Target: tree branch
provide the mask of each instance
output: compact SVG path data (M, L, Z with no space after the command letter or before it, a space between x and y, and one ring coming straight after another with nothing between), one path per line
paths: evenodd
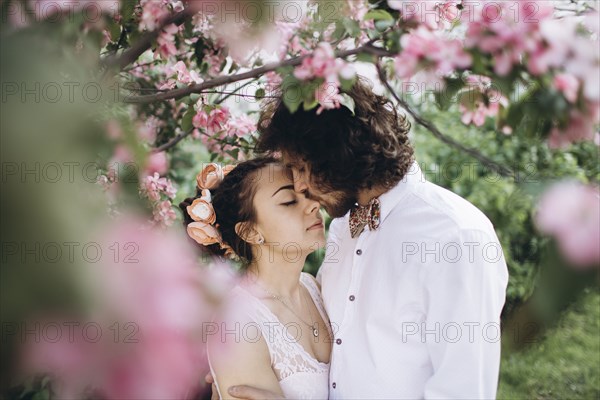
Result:
M257 78L250 80L237 88L236 88L231 92L222 92L220 93L225 95L215 101L215 104L220 104L224 102L228 98L233 95L235 95L245 97L249 97L246 95L238 95L237 92L238 92L249 85L257 80ZM251 97L256 97L254 96L248 96Z
M445 135L430 121L423 118L404 100L397 94L390 84L381 65L377 62L376 66L380 80L394 98L413 118L415 122L427 129L438 139L444 143L456 148L478 160L484 165L501 175L507 177L514 177L514 172L506 166L497 163L475 149L466 147L461 143L452 138Z
M183 132L176 136L174 138L158 147L151 150L152 153L156 153L161 152L173 147L182 140L193 132L193 129L190 129L189 131Z
M190 86L152 95L139 96L126 98L124 102L129 103L142 104L171 99L178 99L193 93L200 93L205 90L239 81L258 77L268 72L274 71L281 67L301 65L303 59L312 54L305 55L285 60L279 62L267 64L249 71L240 74L220 76L211 80ZM337 52L336 57L343 58L359 54L371 54L379 57L393 55L384 49L373 46L372 41L362 46L353 49Z
M171 24L180 25L193 16L194 11L190 6L182 11L166 18L156 30L147 33L143 36L131 47L119 56L113 55L106 57L101 63L108 67L118 66L119 70L121 70L138 59L140 55L150 48L161 32L165 27Z

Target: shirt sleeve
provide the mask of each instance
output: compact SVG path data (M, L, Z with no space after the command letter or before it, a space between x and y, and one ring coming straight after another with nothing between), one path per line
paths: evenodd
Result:
M476 230L461 230L439 243L439 260L426 264L425 292L426 319L421 333L428 350L434 373L424 385L424 398L494 399L496 395L500 361L500 314L505 301L508 273L502 249L495 233Z

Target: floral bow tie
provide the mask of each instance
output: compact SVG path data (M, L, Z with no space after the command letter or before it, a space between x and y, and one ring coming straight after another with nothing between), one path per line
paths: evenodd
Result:
M365 226L368 225L370 230L374 230L378 228L380 221L380 202L378 198L374 198L365 206L356 206L350 211L349 225L352 238L356 237L363 231Z

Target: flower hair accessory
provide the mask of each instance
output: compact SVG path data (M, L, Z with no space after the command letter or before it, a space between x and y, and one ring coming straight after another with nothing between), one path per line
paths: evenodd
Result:
M223 180L225 176L235 168L234 164L223 167L215 163L210 163L197 175L196 180L198 189L201 190L201 197L194 200L191 205L187 206L187 212L194 222L187 225L187 233L196 242L204 246L208 246L214 244L219 244L221 249L225 250L225 256L232 259L239 259L229 244L223 242L222 238L218 230L218 226L215 211L212 204L212 196L210 191L218 186Z

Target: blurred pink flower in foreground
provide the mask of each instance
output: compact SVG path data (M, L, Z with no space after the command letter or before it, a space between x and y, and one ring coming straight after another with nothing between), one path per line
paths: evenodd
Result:
M559 247L565 258L576 266L588 266L600 263L600 192L598 187L588 186L572 181L566 181L554 185L543 194L539 202L536 217L536 223L541 232L551 235L557 240Z
M168 170L168 160L165 152L164 151L160 152L149 154L145 168L145 174L150 175L157 173L160 175L164 175Z
M217 306L236 282L236 275L228 265L221 263L199 266L193 249L183 232L148 229L143 218L125 216L102 232L97 239L103 250L115 249L95 265L90 265L89 281L98 291L98 298L90 313L93 322L102 328L102 333L95 340L85 339L96 332L90 328L87 336L81 332L82 319L78 319L72 341L69 335L63 335L60 340L31 340L24 344L21 367L27 373L50 373L57 398L81 398L89 390L105 399L179 399L190 398L197 393L207 368L205 349L205 327ZM42 324L49 321L58 325L73 318L57 318L40 318Z
M169 13L166 2L158 0L141 0L140 4L142 8L142 12L140 24L140 29L146 29L151 31L155 29L159 26L161 20L165 18Z
M562 93L569 102L574 103L577 98L577 94L579 87L579 82L576 77L570 74L563 73L555 76L553 82L553 86Z
M582 141L594 141L597 134L597 130L594 125L598 123L598 117L597 112L598 108L598 104L588 103L589 113L583 113L576 109L570 111L568 124L565 128L555 127L550 132L548 139L548 146L553 149L567 148L570 144Z
M462 69L467 68L471 65L472 59L471 55L465 52L460 41L456 39L450 39L438 32L434 32L429 30L423 26L419 26L416 30L402 36L401 41L403 50L395 59L395 73L401 79L408 79L414 76L422 70L421 76L418 80L433 83L444 84L443 77L451 73L457 68Z

